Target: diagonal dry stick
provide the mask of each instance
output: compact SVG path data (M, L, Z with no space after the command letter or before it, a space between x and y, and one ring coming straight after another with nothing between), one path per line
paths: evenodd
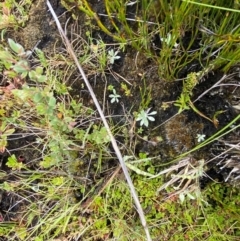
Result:
M101 118L111 140L111 142L119 161L130 189L133 198L138 212L147 237L147 241L152 241L149 230L147 226L146 219L142 208L137 194L126 166L121 153L119 149L116 141L110 129L107 121L100 106L95 94L78 60L68 39L65 34L57 17L49 1L47 0L47 5L55 21L61 36L66 46L69 53L73 59L78 69L81 74L88 89L90 93L92 98Z

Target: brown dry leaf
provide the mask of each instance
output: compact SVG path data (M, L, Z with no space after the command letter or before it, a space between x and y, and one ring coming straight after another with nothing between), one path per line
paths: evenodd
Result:
M2 2L2 11L3 15L5 15L9 16L10 14L10 8L9 8L5 5L5 1L3 4Z
M78 123L73 121L69 123L68 126L68 127L70 131L73 130L73 129L77 124Z
M63 114L60 112L58 112L57 115L58 119L63 119Z
M12 82L9 82L7 86L3 88L7 91L10 91L17 88L16 87Z
M0 153L4 153L6 149L6 146L0 146Z

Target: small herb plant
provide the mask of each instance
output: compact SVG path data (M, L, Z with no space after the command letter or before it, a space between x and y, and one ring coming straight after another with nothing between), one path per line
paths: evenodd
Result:
M178 113L180 113L184 110L186 110L190 109L190 105L189 102L191 101L190 99L193 93L192 93L195 86L197 85L198 81L197 77L197 73L191 73L187 76L186 80L183 81L183 87L182 92L178 100L177 99L174 105L179 107L179 109Z
M84 240L146 240L141 228L141 224L136 222L136 214L126 182L116 173L107 180L101 183L101 191L98 185L97 172L89 171L83 175L82 169L98 158L99 170L102 159L106 155L106 164L113 159L107 147L109 140L106 130L97 124L89 124L95 112L87 108L78 100L73 100L64 81L59 81L61 75L60 68L56 71L43 57L38 67L34 67L28 63L28 52L20 45L11 40L9 43L11 51L2 46L3 40L0 45L0 67L4 77L10 84L8 88L3 88L3 98L0 105L0 151L4 152L8 143L12 141L9 137L14 132L22 131L36 136L36 142L31 144L31 153L38 149L41 155L31 159L37 169L31 170L28 163L19 162L18 157L13 155L8 159L7 166L12 169L10 178L16 174L17 180L7 179L8 174L1 170L0 175L5 177L1 182L0 197L10 196L15 202L4 208L9 216L20 205L26 201L27 205L20 208L21 213L14 218L10 218L5 222L0 211L0 235L7 240L33 240L37 241L62 239L77 240L80 236ZM194 59L201 59L202 53L209 52L205 58L208 65L225 66L224 71L228 70L233 63L238 63L240 53L235 46L239 44L239 29L233 29L238 22L239 15L227 11L227 20L219 9L201 7L187 1L153 1L141 0L142 7L135 14L136 27L131 28L130 21L126 21L127 6L137 5L139 1L125 1L122 6L119 0L105 1L112 31L111 33L89 5L87 0L83 0L77 7L89 16L89 29L94 28L92 18L94 18L101 29L119 43L127 43L140 51L144 50L149 58L154 57L159 64L159 76L169 80L175 79L180 70ZM180 168L178 164L163 170L162 172L169 170L165 178L159 176L149 179L158 169L154 169L154 162L143 152L136 161L135 156L127 165L132 171L132 176L148 221L151 225L151 239L176 241L183 240L237 240L240 235L239 222L239 203L240 193L238 188L233 188L223 183L214 182L200 190L198 182L203 173L204 162L198 159L196 163L188 163ZM90 51L79 54L81 63L97 72L105 73L107 64L114 64L116 60L120 59L119 52L112 49L107 51L105 42L99 41L89 46ZM6 27L23 26L28 17L24 12L26 6L33 5L31 0L7 0L0 2L0 26L2 39ZM138 134L154 120L155 111L150 112L151 91L145 85L140 91L142 100L134 119L141 122ZM195 85L194 78L201 79L197 73L188 76L181 97L174 103L179 107L179 111L194 108L191 99ZM204 46L195 51L191 50L195 38L200 36L198 32L203 24L212 29L218 26L218 34L214 37L202 31L201 35ZM207 21L198 25L188 46L183 47L181 43L175 47L175 39L180 39L188 32L196 28L196 21L191 21L193 15L201 21L204 17ZM156 55L149 51L149 44L156 32L160 34L163 48ZM91 187L90 197L86 194L80 202L75 200L75 194L86 187L87 179L92 180ZM113 87L110 91L111 103L119 102L120 96ZM121 85L121 93L127 96L131 96L129 89ZM146 23L152 17L157 24L146 28ZM199 142L204 140L205 136L200 134L195 137ZM156 195L156 189L169 183L162 189L160 195ZM213 58L212 50L217 49L218 58ZM18 79L24 83L18 88L17 84ZM163 110L169 106L167 102L162 106ZM162 199L165 193L168 200ZM25 83L30 79L32 85ZM221 0L218 5L226 4ZM177 47L180 51L175 51L171 51ZM68 169L74 163L73 170ZM158 17L154 19L155 11ZM216 121L218 113L214 114ZM173 195L168 191L174 191ZM74 1L68 0L69 4ZM215 19L219 20L217 25Z
M149 121L155 121L155 118L152 116L157 114L157 112L156 111L150 112L151 108L147 109L146 111L142 110L141 109L140 113L138 113L136 120L136 121L140 121L140 126L144 126L143 125L147 127L148 127L149 123Z
M108 96L111 98L111 103L115 103L114 102L118 103L119 102L119 98L121 98L121 96L117 94L115 89L113 87L112 91L113 93Z
M107 57L109 61L110 64L114 64L115 60L117 60L121 58L122 57L118 56L119 51L117 51L119 50L115 51L112 49L108 51L108 56Z
M70 232L70 226L77 221L74 216L76 206L73 193L77 182L73 185L71 176L78 172L77 168L71 169L72 163L78 159L78 153L83 156L91 156L90 162L95 162L97 169L96 174L101 168L101 160L111 155L105 148L110 141L105 128L100 124L92 125L91 121L95 114L93 110L84 106L80 99L74 100L68 91L70 88L63 83L59 69L55 71L52 67L51 62L45 57L43 52L37 50L37 57L33 56L35 65L31 66L28 60L28 52L24 50L23 46L9 39L7 47L0 44L0 66L5 79L10 85L1 88L0 117L0 155L4 152L10 155L6 164L13 172L20 172L29 169L29 175L20 179L18 186L14 185L8 180L0 187L9 195L15 195L19 197L19 203L23 203L22 195L24 190L33 191L34 195L44 189L44 195L39 196L39 201L46 204L50 202L57 204L48 214L48 207L36 213L36 204L29 199L28 205L24 206L23 215L20 220L16 220L16 224L5 227L0 225L0 234L9 237L10 234L17 235L10 240L29 240L39 232L39 236L33 240L48 240L58 236L65 229ZM26 136L30 135L35 136L31 142L33 152L30 162L19 161L19 152L15 153L11 145L17 138L9 138L15 131L17 135L19 131ZM29 168L33 163L38 168L45 171L36 175L35 169L32 173ZM35 219L42 220L41 224L35 226L29 231L29 225ZM19 146L18 151L29 157L25 146ZM120 97L112 89L115 101ZM2 213L0 213L0 223L4 222L5 216L1 217ZM83 119L91 120L85 124L80 123ZM15 204L9 203L9 210ZM67 171L62 177L62 169ZM79 167L83 161L81 159L78 163ZM90 169L86 169L85 177ZM20 231L19 223L23 224ZM38 183L32 183L38 178ZM78 188L83 188L80 182ZM44 228L45 222L49 228ZM71 215L71 222L67 213Z
M36 67L35 69L31 69L27 59L28 56L31 55L31 51L25 51L22 45L13 41L12 39L8 39L8 43L13 53L13 55L8 49L2 50L0 52L0 57L1 55L0 63L4 65L6 71L4 72L6 76L17 79L17 77L20 77L20 79L25 79L28 75L30 79L37 82L41 82L41 83L46 81L46 77L43 73L43 68L40 66Z
M124 91L125 96L130 97L128 96L132 96L131 89L128 89L130 88L126 85L128 84L122 83L121 84L121 90Z
M12 0L4 0L6 1L1 1L0 6L0 29L4 31L8 28L13 28L17 29L19 26L23 27L28 19L29 19L28 12L31 6L31 1L27 0L20 1Z

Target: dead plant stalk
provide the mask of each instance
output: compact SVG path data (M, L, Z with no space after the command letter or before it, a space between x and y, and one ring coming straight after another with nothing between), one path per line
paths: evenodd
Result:
M146 219L142 208L137 194L130 176L124 161L121 153L119 149L116 141L110 129L107 121L102 110L94 92L84 72L70 43L70 42L66 36L56 15L49 1L47 1L47 5L55 21L61 36L71 57L72 57L78 69L81 74L88 89L101 118L111 140L112 145L114 149L123 171L128 184L138 212L143 226L145 231L146 235L148 241L152 241L149 230L147 226Z

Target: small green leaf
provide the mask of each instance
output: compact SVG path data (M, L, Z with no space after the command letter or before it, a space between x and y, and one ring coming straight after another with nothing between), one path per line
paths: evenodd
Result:
M5 139L8 139L4 136L1 136L0 143L0 149L2 153L4 151L6 146L7 146L7 140Z
M0 130L1 132L5 132L4 131L7 125L5 121L1 123Z
M36 71L38 70L33 71L35 70L31 70L29 73L29 76L31 80L41 83L45 82L47 79L47 77L46 76L41 74ZM41 72L40 69L37 71Z
M30 70L28 62L25 60L20 60L20 61L16 63L16 64L12 66L13 70L17 72L18 73L28 72Z
M39 236L35 238L34 241L43 241L43 238L40 236Z
M8 135L6 136L13 134L15 131L15 129L9 129L5 131L4 130L4 135Z
M133 171L140 175L141 175L149 177L154 177L154 175L152 175L152 174L141 170L135 166L129 163L126 163L126 166Z
M36 67L35 71L37 74L42 75L43 73L43 68L39 66L37 67Z
M22 162L18 162L18 161L15 155L14 154L9 157L7 162L6 165L14 170L16 169L20 170L24 165Z
M39 75L38 74L37 79L36 81L40 83L46 82L47 78L45 75Z
M41 93L40 92L36 92L38 93L35 93L33 97L33 101L36 103L39 103L42 99L43 97Z
M28 232L26 228L24 227L16 227L15 230L17 237L19 237L20 240L26 240L27 235L28 237Z
M8 41L8 43L11 48L15 53L20 54L24 53L24 47L23 49L22 45L19 44L14 42L13 40L9 38Z
M5 116L6 111L5 110L1 108L0 111L0 116Z
M55 107L56 105L56 98L52 96L49 98L48 106L49 105L51 107Z
M35 80L36 78L36 72L33 70L32 69L29 73L29 77L31 80Z
M39 59L41 63L41 64L43 67L47 67L48 65L48 63L46 59L44 54L40 49L36 48L35 51L36 52Z
M8 192L10 191L14 191L14 189L12 185L5 181L3 184L0 184L2 189Z
M52 157L48 156L44 157L44 160L40 162L40 167L44 168L48 168L56 164L57 161L54 161Z
M12 92L14 95L15 96L19 98L23 101L26 101L31 95L32 97L32 93L29 91L27 90L29 89L19 89L21 90L17 89L13 89L15 90L12 90Z
M16 165L18 163L17 159L15 155L11 155L8 159L7 163L6 163L8 167L12 167Z
M21 73L20 77L21 79L25 79L27 77L28 73L29 72L25 71Z
M63 176L59 176L61 177L56 177L51 180L51 183L55 186L60 186L64 183L64 179Z
M9 62L13 63L14 61L14 59L12 55L10 55L12 54L6 51L0 51L0 60ZM5 66L7 63L4 63Z

